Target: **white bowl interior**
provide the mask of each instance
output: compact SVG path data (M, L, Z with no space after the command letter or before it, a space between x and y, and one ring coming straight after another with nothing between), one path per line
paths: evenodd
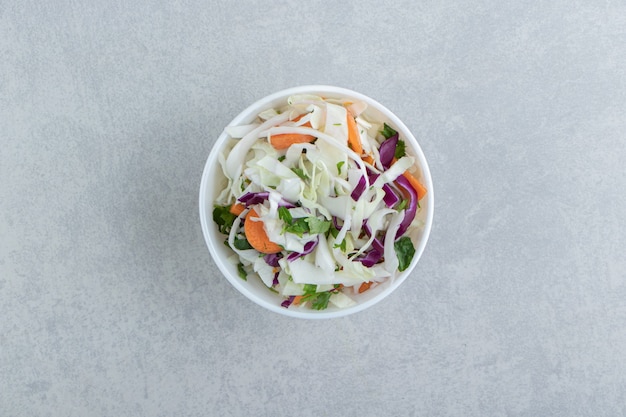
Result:
M331 86L301 86L271 94L251 105L232 120L229 125L234 126L252 122L261 111L271 108L279 107L285 104L288 97L295 94L313 94L329 98L350 98L368 103L368 108L365 113L366 118L385 122L397 130L407 146L407 152L416 158L416 163L421 174L421 180L429 191L421 201L417 215L424 223L424 227L410 236L416 244L414 257L409 267L395 278L365 292L357 295L349 294L358 303L350 307L341 309L331 305L327 309L318 311L300 307L281 308L282 297L268 289L260 279L249 279L245 281L239 277L236 265L231 264L226 259L234 253L224 243L225 236L221 234L212 219L213 203L227 182L219 165L218 156L224 149L229 139L225 132L220 135L214 145L205 165L200 187L199 205L201 225L206 242L212 257L222 273L236 289L249 299L259 305L277 313L293 317L306 318L328 318L344 316L367 308L380 301L396 289L410 274L417 264L425 248L432 225L434 204L433 184L427 162L417 141L405 125L394 114L379 103L364 95L347 89Z

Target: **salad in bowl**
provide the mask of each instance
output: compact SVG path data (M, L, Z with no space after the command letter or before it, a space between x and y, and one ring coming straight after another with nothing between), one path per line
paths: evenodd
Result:
M304 317L330 317L344 315L362 309L386 296L404 280L422 253L430 230L433 209L432 184L425 159L417 142L401 121L381 105L365 96L337 87L312 86L292 89L277 93L250 107L225 128L207 162L201 187L200 215L207 244L224 275L249 298L266 308L289 315Z

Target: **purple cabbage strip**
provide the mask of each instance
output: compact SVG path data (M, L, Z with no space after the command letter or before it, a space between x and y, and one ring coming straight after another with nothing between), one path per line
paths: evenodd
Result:
M336 216L332 216L332 221L333 225L336 230L341 230L342 226L342 225L339 224L339 220ZM343 222L342 223L343 225Z
M382 253L375 249L372 250L366 253L366 255L357 259L359 261L366 267L371 267L378 263L379 263L382 258Z
M282 258L282 253L278 252L280 253L269 254L265 255L264 258L265 262L269 265L273 267L278 267L279 265L278 261Z
M284 300L281 304L282 307L287 308L291 305L295 298L295 296L289 296L288 298Z
M304 246L304 248L303 252L299 253L300 252L293 252L288 255L287 259L288 261L292 261L308 254L312 252L315 247L317 246L319 239L318 237L316 240L307 242Z
M351 196L354 201L358 201L364 191L365 191L366 187L366 180L364 176L361 176L356 186L353 190L351 194Z
M382 188L384 190L385 194L383 198L384 201L387 206L388 207L392 207L400 201L400 199L394 191L389 184L384 184Z
M247 207L253 205L262 203L269 198L269 192L260 192L256 193L252 192L249 192L239 197L238 201L242 202ZM281 199L279 206L290 208L297 207L289 202L283 199Z
M382 165L385 170L389 168L395 155L396 148L399 136L396 134L382 142L379 148L379 152L380 160Z
M396 235L396 239L402 236L406 231L414 219L416 214L418 202L418 197L417 193L408 180L402 175L401 175L396 179L396 183L407 192L410 196L407 206L405 210L405 215L403 220L400 225Z
M374 238L373 243L372 241L372 246L374 249L374 250L384 253L384 245L380 238Z
M373 250L375 250L381 253L384 253L384 245L381 239L385 240L384 239L384 234L381 238L375 237L372 242L372 243ZM362 226L367 235L371 237L372 232L370 228L364 220L363 226Z
M246 207L264 202L269 196L269 192L261 192L257 193L249 192L239 197L238 201L244 203Z
M272 285L275 286L279 284L278 275L279 277L280 272L276 272L274 276Z

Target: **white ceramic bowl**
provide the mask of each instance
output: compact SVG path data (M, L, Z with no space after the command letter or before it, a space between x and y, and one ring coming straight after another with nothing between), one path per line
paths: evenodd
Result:
M417 166L421 174L421 180L429 191L420 202L420 209L417 215L424 222L424 227L411 236L415 243L415 254L409 267L394 279L355 296L349 295L357 301L356 305L341 309L331 306L324 310L317 310L295 307L286 308L281 307L282 297L268 290L260 279L249 279L245 281L239 278L236 266L226 261L233 253L224 243L225 236L220 234L212 218L214 201L226 183L217 158L227 143L228 137L224 132L218 137L206 162L200 186L199 201L200 220L205 240L212 257L222 273L234 287L250 300L267 309L283 315L301 318L331 318L343 316L363 310L379 302L399 287L417 265L427 243L433 219L434 199L432 180L426 159L417 141L402 121L389 110L378 102L362 94L347 89L331 86L313 85L292 88L277 92L261 99L244 110L230 122L229 126L233 126L251 123L261 111L285 105L288 97L295 94L312 94L332 98L349 98L366 102L369 106L365 113L368 119L383 121L397 130L407 146L407 153L415 157Z

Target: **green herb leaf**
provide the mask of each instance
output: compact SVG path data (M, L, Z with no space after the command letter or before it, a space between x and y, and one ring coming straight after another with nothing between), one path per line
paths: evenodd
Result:
M406 208L408 204L408 200L406 199L404 199L397 205L396 210L400 211L405 209Z
M293 223L291 225L287 225L284 229L284 231L298 235L300 237L302 237L304 233L310 232L309 231L308 224L306 220L306 218L296 218L298 219L294 219Z
M234 241L234 247L239 250L243 250L252 249L252 247L246 238L235 238Z
M313 284L304 284L303 289L304 293L303 296L314 294L315 294L317 289L317 285Z
M278 215L279 219L283 220L288 225L292 223L292 218L291 214L287 208L285 207L279 207L278 210Z
M388 139L398 133L397 132L396 130L395 130L385 123L382 131L381 132L383 136L387 139Z
M396 159L400 159L402 157L406 155L406 145L404 141L400 140L398 140L395 151L394 155Z
M247 272L246 272L242 263L239 263L237 267L238 269L238 273L239 277L245 281L247 281Z
M328 306L329 300L332 294L331 292L322 292L324 293L319 293L319 295L313 300L311 304L311 308L317 310L322 310L327 308Z
M308 224L309 232L312 234L321 234L326 233L329 229L331 225L330 221L323 220L316 217L310 217L305 220Z
M345 163L345 161L340 161L336 164L337 166L338 175L342 174L341 173L341 169L342 167Z
M343 252L345 253L347 249L346 248L346 239L344 238L340 244L334 244L334 248L338 248Z
M290 169L303 180L307 180L308 178L308 177L301 168L297 168L295 167Z
M282 155L278 157L278 161L281 162L285 160L286 159L286 155Z
M215 205L213 212L213 220L218 226L219 232L228 235L232 227L233 223L237 216L236 216L230 212L230 206L221 206Z
M410 239L407 235L395 241L394 246L399 263L398 271L403 271L407 269L411 262L415 253L415 249Z

